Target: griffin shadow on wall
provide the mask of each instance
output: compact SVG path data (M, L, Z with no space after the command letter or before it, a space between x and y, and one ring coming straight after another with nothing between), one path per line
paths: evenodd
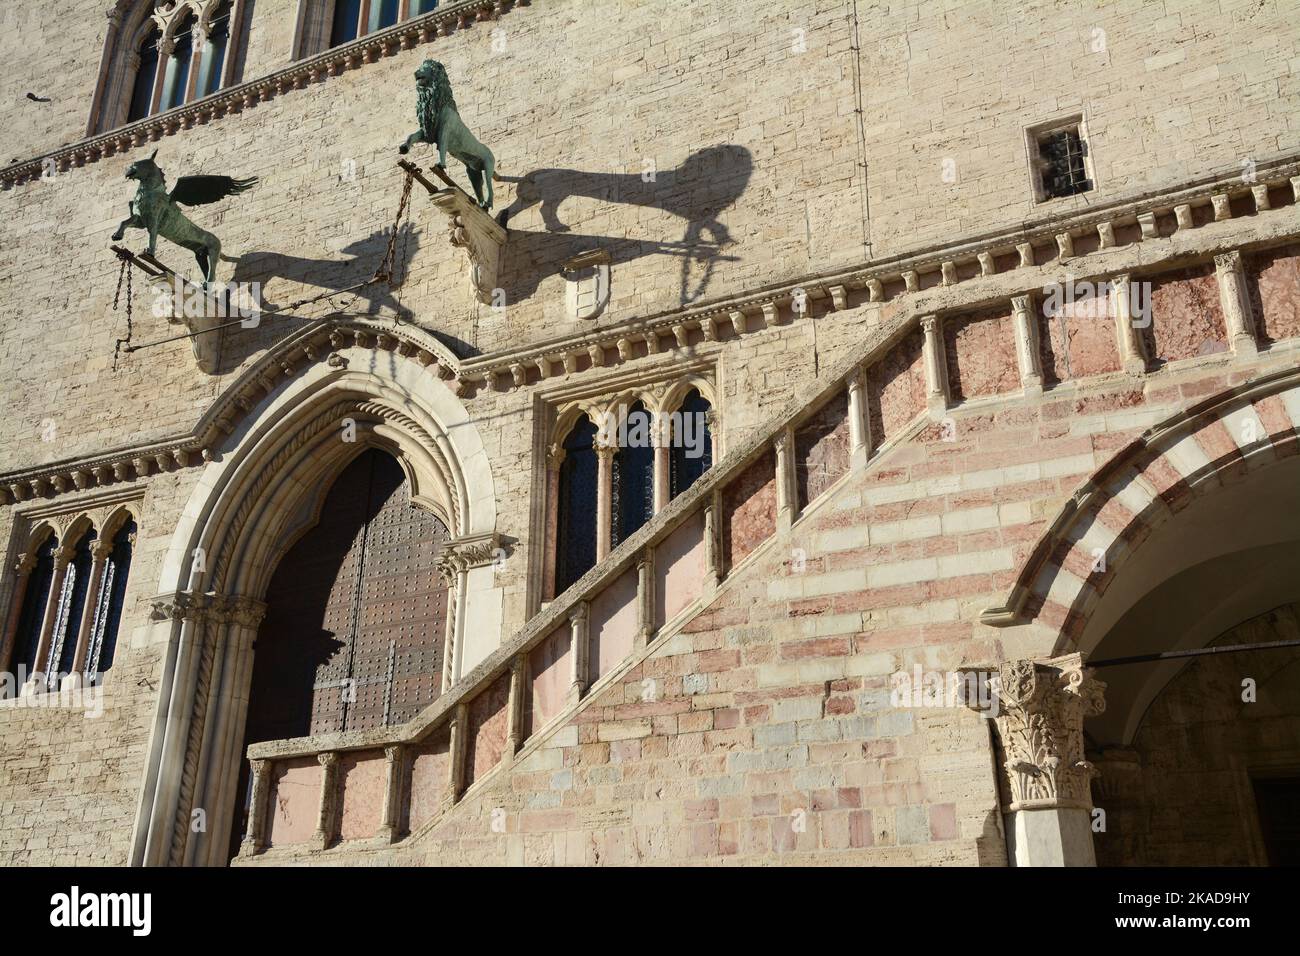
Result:
M300 257L269 250L253 250L236 258L232 284L257 282L261 284L263 316L257 333L235 328L222 338L221 371L237 368L248 356L279 341L305 320L292 312L276 314L294 301L323 292L338 293L303 310L314 317L329 314L329 305L337 308L340 316L388 316L402 322L413 321L414 313L400 301L400 287L421 244L421 232L408 222L402 224L396 242L393 266L394 286L380 281L350 293L344 291L372 277L387 248L392 227L381 229L340 249L347 258L337 259ZM285 294L281 280L295 285L293 294Z
M721 250L735 242L720 217L744 193L753 172L752 153L743 146L728 144L697 150L675 169L655 171L653 179L640 173L597 173L561 168L539 168L519 177L497 174L498 182L516 184L515 200L497 216L500 224L508 228L511 220L539 203L545 231L510 230L503 259L503 281L508 301L521 301L533 295L542 279L555 273L561 263L582 252L597 248L607 250L614 265L657 253L681 258L680 304L692 303L704 295L717 261L738 261L738 257L722 255ZM570 197L582 197L615 204L641 206L665 211L686 221L685 233L679 241L660 241L624 236L576 235L558 216L559 207ZM692 283L692 264L703 271Z

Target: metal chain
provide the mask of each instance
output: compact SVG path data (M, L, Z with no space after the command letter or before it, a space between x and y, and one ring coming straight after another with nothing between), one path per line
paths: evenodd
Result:
M118 311L123 277L125 275L127 289L126 306L126 337L116 339L114 352L113 369L116 370L119 356L123 345L129 345L133 334L133 271L130 267L130 262L122 256L121 264L113 306L114 312Z

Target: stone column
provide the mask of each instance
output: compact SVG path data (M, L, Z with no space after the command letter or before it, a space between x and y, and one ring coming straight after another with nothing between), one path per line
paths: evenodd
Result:
M443 810L447 810L458 801L464 786L468 724L468 704L463 701L455 706L449 730L449 772L448 787L442 802Z
M598 469L597 474L598 493L597 502L597 523L596 560L601 561L608 555L610 550L612 519L612 460L617 449L614 444L608 444L598 441L594 448L597 458Z
M248 825L242 841L240 855L251 855L259 852L266 847L267 831L267 813L269 799L272 765L271 761L265 759L251 760L251 790Z
M32 673L24 684L21 693L23 697L38 692L45 684L44 673L49 663L54 628L57 620L59 607L63 597L63 590L68 566L75 554L75 545L70 544L60 547L54 554L54 571L42 618L42 623L37 647L32 666ZM36 675L41 675L39 682Z
M338 798L339 782L338 774L339 756L338 752L326 752L317 754L317 759L322 769L321 792L317 827L311 842L319 849L323 850L328 848L336 836L339 802Z
M546 486L546 530L543 561L541 599L544 603L555 598L558 527L560 480L560 470L566 454L565 450L561 445L555 444L550 447L547 457Z
M996 709L994 719L1002 750L1000 766L1001 783L1009 799L1005 807L1008 854L1013 866L1095 866L1091 821L1092 800L1089 784L1096 770L1084 757L1084 718L1103 712L1105 684L1095 679L1078 653L1041 661L1021 660L1000 664L990 684Z
M267 606L259 600L241 595L225 596L213 595L209 602L207 640L213 642L213 664L195 787L194 805L208 808L208 833L190 834L184 857L186 865L224 866L229 839L228 827L233 822L235 802L243 796L236 791L237 769L241 760L253 665L253 645Z
M1258 346L1255 336L1255 324L1240 251L1233 251L1214 257L1222 310L1230 343L1234 353L1248 357L1257 355Z
M864 469L871 451L872 442L867 394L865 368L857 368L846 382L848 393L848 412L850 435L851 470L858 471Z
M670 420L667 414L659 413L655 415L652 438L654 451L653 472L653 513L657 514L671 501L671 444L673 439Z
M30 553L21 558L14 566L14 581L10 594L10 601L3 630L0 634L0 670L10 670L13 649L18 625L26 595L26 590L29 578L37 563L36 554Z
M646 546L637 560L637 608L638 626L636 638L636 646L643 649L652 638L655 630L655 605L654 546Z
M571 684L569 694L570 703L578 701L585 691L589 680L589 651L588 604L583 600L572 608L569 619L571 631Z
M76 631L74 657L70 673L63 678L60 689L76 689L84 683L84 670L89 649L90 636L93 631L96 615L99 610L99 593L107 560L113 549L113 540L97 540L91 550L92 562L82 615Z
M507 738L505 756L506 762L511 761L518 752L524 739L524 710L528 669L528 653L516 655L512 662L509 691L507 718Z
M723 574L721 536L721 492L715 489L710 495L704 511L704 594L711 593L720 584Z
M1139 321L1133 314L1133 299L1130 274L1121 274L1111 279L1114 292L1112 303L1112 314L1116 327L1119 354L1123 370L1130 375L1141 375L1145 373L1147 365L1139 329L1135 322ZM1149 315L1139 320L1145 323L1149 322Z
M723 451L722 435L721 414L717 408L711 407L705 413L705 420L709 431L710 441L710 461L716 463L721 458Z
M1014 329L1019 367L1023 390L1026 397L1032 397L1041 394L1043 386L1038 324L1033 310L1032 297L1025 295L1012 298Z
M797 488L795 479L794 444L793 430L787 426L776 437L773 444L775 455L776 505L777 509L776 524L778 533L789 529L793 522L797 508Z
M920 322L924 335L923 358L927 389L927 406L932 419L938 420L946 414L948 403L948 384L945 347L942 335L942 323L936 315L929 315L921 318Z
M396 842L399 838L401 809L405 776L405 764L403 748L399 743L385 747L385 785L381 823L376 839L378 843L386 845Z

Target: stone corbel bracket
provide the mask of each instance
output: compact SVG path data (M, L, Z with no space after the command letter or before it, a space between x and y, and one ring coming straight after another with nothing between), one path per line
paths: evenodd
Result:
M478 300L485 305L494 305L494 294L498 287L498 270L502 251L506 238L506 231L473 201L468 195L458 188L449 187L431 192L434 204L448 217L451 245L466 249L470 262L470 279Z
M229 320L223 316L214 315L208 304L212 300L202 288L185 281L183 286L185 296L200 296L204 305L197 315L191 315L192 309L187 309L185 301L176 297L174 281L168 278L155 278L148 280L155 296L165 296L171 301L165 317L172 325L181 325L189 334L193 357L201 371L210 375L217 374L219 367L221 335L214 330L216 326Z

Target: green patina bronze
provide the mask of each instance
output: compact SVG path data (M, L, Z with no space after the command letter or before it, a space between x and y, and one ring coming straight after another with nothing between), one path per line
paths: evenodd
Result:
M216 236L196 226L182 213L179 204L192 206L212 203L231 195L243 193L257 183L257 177L240 180L226 176L204 175L180 177L169 194L166 190L164 173L154 162L157 150L148 159L134 161L125 174L127 179L136 179L140 184L134 199L129 204L131 215L121 223L112 238L116 241L122 240L126 227L145 229L149 236L147 255L156 256L156 243L159 236L193 252L204 277L205 284L213 282L222 246Z
M495 160L492 152L473 136L460 118L446 71L441 63L428 58L416 71L418 130L410 135L398 149L405 155L413 144L421 142L436 144L439 152L438 167L444 169L448 152L464 164L480 208L490 209L493 202L493 182L495 178ZM486 182L486 198L483 190Z

